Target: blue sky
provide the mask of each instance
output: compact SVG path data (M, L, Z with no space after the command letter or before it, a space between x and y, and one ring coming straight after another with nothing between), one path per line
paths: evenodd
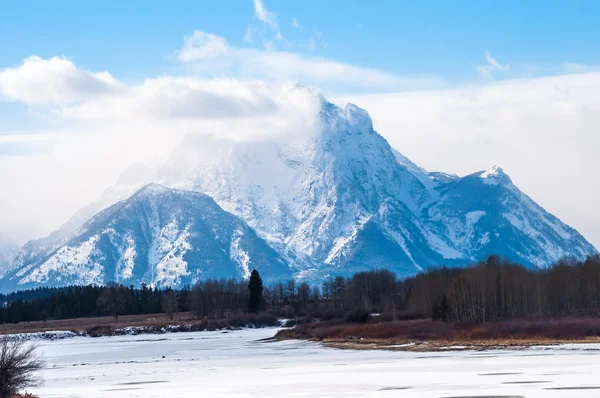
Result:
M12 195L0 195L0 234L11 235L21 241L49 233L83 206L97 199L132 162L150 162L168 154L185 132L196 129L225 135L241 125L244 138L252 121L294 122L311 109L303 95L286 97L281 89L292 82L319 89L329 100L341 104L350 101L367 108L376 128L393 146L422 167L465 175L498 164L534 199L600 245L600 218L594 198L600 194L596 173L600 118L600 1L450 1L248 0L194 1L122 0L84 1L0 0L0 186Z
M560 73L564 63L600 64L600 29L597 18L600 13L600 3L593 1L451 1L302 1L267 0L263 5L276 15L281 33L291 42L289 50L323 56L352 64L377 68L398 74L433 74L441 76L452 82L464 82L478 78L474 65L485 63L483 54L487 49L499 62L512 65L510 73L499 75L497 79L526 75L543 75ZM224 37L233 46L249 46L244 37L249 24L258 25L251 0L222 1L59 1L3 0L0 10L0 67L15 66L32 54L45 58L60 54L70 58L80 67L91 70L109 70L114 76L129 81L166 73L176 73L181 66L170 57L181 45L182 37L196 29ZM299 43L319 34L319 42L313 50L302 47ZM304 27L302 31L291 26L294 18Z

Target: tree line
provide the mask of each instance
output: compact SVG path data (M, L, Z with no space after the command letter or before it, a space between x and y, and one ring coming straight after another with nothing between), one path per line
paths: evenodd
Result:
M191 287L175 290L170 288L156 289L144 284L138 289L114 283L110 283L105 286L72 286L61 288L42 288L12 293L8 295L0 295L0 324L103 316L112 316L117 320L120 316L165 313L173 319L180 312L191 312L198 317L215 319L229 317L240 314L256 313L266 308L264 304L262 278L254 269L248 282L239 280L212 280L202 281Z
M563 260L551 267L538 270L526 269L519 265L495 256L490 256L486 262L481 262L464 270L438 269L417 276L413 281L411 288L413 296L409 301L410 311L440 318L453 323L482 323L513 319L528 319L532 318L577 316L582 317L600 315L600 255L588 257L585 261Z
M167 289L163 290L144 285L139 289L115 284L104 286L75 286L57 289L36 289L0 297L0 323L101 316L111 315L116 318L123 316L166 312L172 319L182 312L190 313L195 317L213 319L230 317L251 312L268 311L278 316L290 318L298 317L319 318L345 317L349 320L365 320L374 314L392 320L427 318L455 323L480 323L504 320L541 317L584 316L600 316L600 256L595 255L583 261L565 260L545 269L529 269L496 256L464 268L435 268L406 279L400 279L389 270L376 270L358 273L350 277L328 278L318 286L294 280L284 281L264 286L258 272L254 270L249 281L226 279L205 280L179 290Z

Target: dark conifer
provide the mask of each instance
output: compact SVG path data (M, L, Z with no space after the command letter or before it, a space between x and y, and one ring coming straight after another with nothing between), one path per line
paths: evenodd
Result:
M435 321L440 320L441 316L440 315L440 310L438 305L435 301L432 310L432 320Z
M448 303L447 296L444 294L442 298L439 310L439 318L445 322L448 322L448 316L449 308Z
M248 285L249 293L249 311L254 313L258 313L262 305L263 289L263 282L261 277L255 268L251 273Z

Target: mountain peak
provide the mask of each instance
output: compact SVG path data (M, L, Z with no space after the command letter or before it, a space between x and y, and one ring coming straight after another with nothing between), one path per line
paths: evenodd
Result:
M481 173L481 177L484 178L505 174L502 168L496 165L493 166L493 167Z
M351 103L347 103L343 110L346 119L350 125L359 129L368 131L373 129L372 121L367 111Z
M512 184L512 181L508 175L504 171L501 167L494 165L493 167L487 170L478 173L479 178L483 179L485 184L492 185L496 185L501 184L505 185Z
M170 189L160 184L156 183L153 182L146 185L139 189L136 193L139 194L160 194L170 190Z
M364 133L373 131L372 121L367 111L351 103L347 103L343 108L335 104L329 102L325 102L322 107L320 114L322 122L328 127L328 130L337 132Z

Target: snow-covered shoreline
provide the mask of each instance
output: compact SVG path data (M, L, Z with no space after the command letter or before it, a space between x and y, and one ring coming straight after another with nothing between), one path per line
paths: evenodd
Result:
M70 396L84 398L115 396L126 398L162 397L185 398L201 393L210 397L253 396L325 396L330 397L396 395L400 392L405 397L458 396L524 396L531 398L562 396L595 397L600 389L593 381L600 379L600 363L597 355L600 345L586 346L563 346L517 350L424 352L331 349L318 342L293 340L264 342L276 333L277 328L243 330L226 333L219 331L177 334L100 337L96 339L76 338L37 343L47 365L42 374L46 384L30 392L45 398Z
M12 334L8 334L0 336L1 338L5 338L11 341L22 341L57 340L61 340L75 337L82 336L82 334L76 332L70 331L45 331L41 332L22 333Z
M259 326L250 324L243 327L230 327L220 328L213 330L204 330L198 329L196 324L174 324L172 325L150 326L132 326L110 329L106 332L93 334L83 331L46 331L10 334L0 335L0 338L5 338L12 341L36 341L45 340L49 341L60 340L77 337L86 337L90 338L124 336L151 335L156 335L176 333L226 332L265 328L278 329L280 326ZM282 325L286 322L283 320Z

